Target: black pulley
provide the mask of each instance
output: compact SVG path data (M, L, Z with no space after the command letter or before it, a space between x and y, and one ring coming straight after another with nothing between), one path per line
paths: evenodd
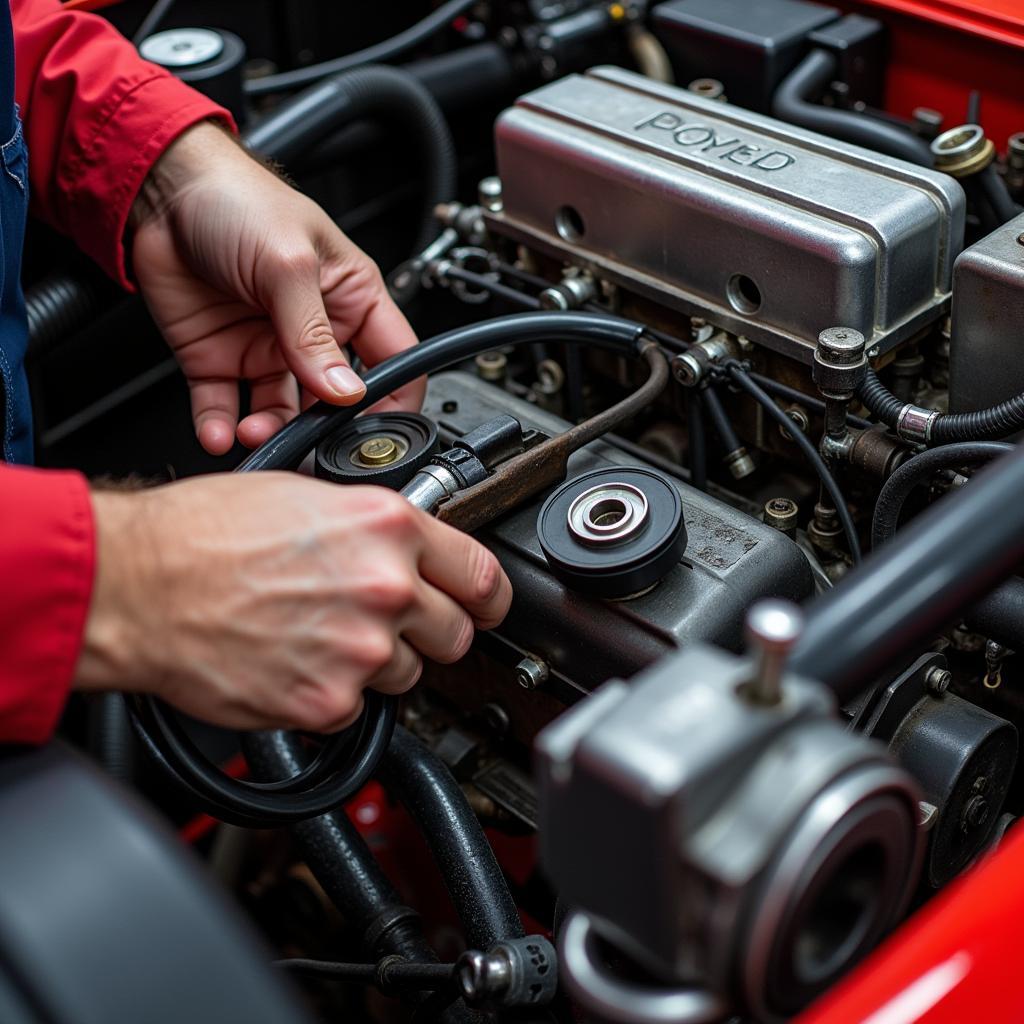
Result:
M426 417L416 413L396 412L365 416L354 420L319 445L316 450L315 471L317 477L344 484L373 484L400 490L437 452L439 445L436 424Z
M241 38L233 33L220 29L186 27L167 30L152 35L140 42L139 51L142 57L164 68L200 92L229 109L239 124L244 123L246 112L243 85L243 69L246 59L246 48Z
M687 545L682 504L677 488L668 476L650 469L634 467L595 470L568 481L552 493L542 507L537 524L538 539L554 575L572 589L601 598L621 598L647 591L678 563Z

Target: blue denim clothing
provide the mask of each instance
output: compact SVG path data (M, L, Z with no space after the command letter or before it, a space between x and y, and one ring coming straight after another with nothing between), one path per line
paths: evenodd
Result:
M0 174L0 335L0 454L6 462L30 463L33 459L32 423L28 384L24 368L24 360L27 343L27 319L21 281L22 256L28 201L27 148L14 95L14 48L9 6L4 4L7 13L0 13Z

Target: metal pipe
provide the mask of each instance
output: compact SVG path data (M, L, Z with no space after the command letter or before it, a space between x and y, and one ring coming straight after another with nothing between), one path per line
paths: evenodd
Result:
M1024 450L1014 450L980 473L971 484L939 500L889 543L846 576L833 590L809 604L805 629L788 663L791 671L826 682L843 702L853 698L901 660L909 658L950 622L1014 572L1024 558Z

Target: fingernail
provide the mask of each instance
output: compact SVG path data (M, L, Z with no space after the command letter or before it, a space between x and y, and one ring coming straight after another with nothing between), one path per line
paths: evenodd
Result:
M359 394L365 391L365 386L361 378L348 366L337 366L327 370L325 375L328 383L337 394L346 397Z

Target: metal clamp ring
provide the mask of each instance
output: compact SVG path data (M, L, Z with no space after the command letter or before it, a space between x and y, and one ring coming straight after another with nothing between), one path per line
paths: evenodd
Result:
M643 986L611 976L602 964L596 935L589 917L584 912L574 911L567 916L559 943L559 952L562 974L573 1000L587 1013L599 1020L612 1024L716 1024L728 1016L729 1009L725 1002L712 993L702 989Z
M630 484L614 482L596 485L584 491L574 499L568 510L567 519L570 532L577 540L587 544L613 544L631 537L642 528L648 517L648 500L643 491Z

